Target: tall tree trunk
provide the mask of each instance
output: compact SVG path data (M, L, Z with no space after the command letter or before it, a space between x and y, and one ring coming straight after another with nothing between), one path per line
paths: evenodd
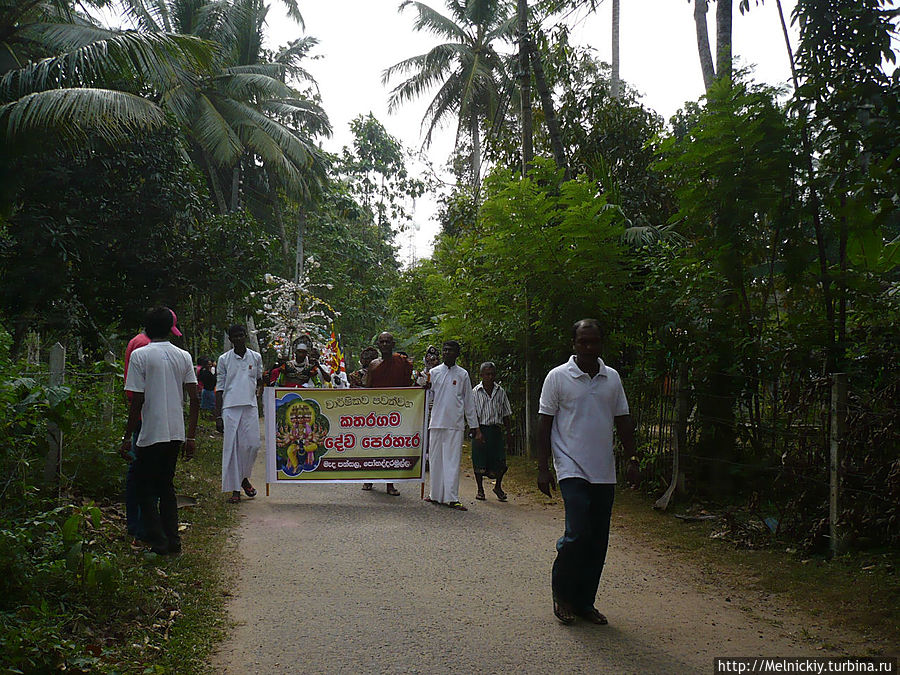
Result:
M526 176L533 160L533 121L531 79L529 52L528 9L527 0L518 0L517 5L518 25L521 110L522 176ZM524 315L523 351L525 370L525 436L523 440L523 446L529 457L536 457L537 451L535 423L538 397L535 374L537 370L536 359L530 337L532 318L531 313L529 284L527 278L524 283Z
M470 132L472 143L472 180L473 194L477 196L480 188L481 154L481 145L480 132L478 118L476 114L472 114L470 121Z
M205 164L216 203L221 215L227 214L228 210L221 184L219 181L217 170L206 153L202 152L203 160Z
M240 164L233 168L232 175L231 205L230 212L237 212L240 207L240 189L241 169Z
M272 203L273 213L278 228L280 241L282 246L283 259L286 273L290 267L290 244L286 230L275 177L269 169L266 169L266 174L269 190L269 195Z
M300 205L298 213L297 222L298 229L297 234L295 258L295 268L294 279L295 283L299 283L303 275L304 253L304 240L306 225L306 213L303 205Z
M829 329L828 334L828 355L826 361L826 371L830 373L835 372L837 359L835 334L836 330L835 305L832 293L832 280L829 268L824 229L821 216L821 205L816 186L816 174L812 146L807 119L807 108L801 104L797 108L800 127L800 135L809 192L809 203L816 241L824 308ZM776 0L776 3L790 65L795 93L800 87L793 53L781 1Z
M531 91L531 77L527 44L528 36L527 17L528 13L527 0L517 0L518 20L520 84L521 96L521 111L522 175L526 176L533 159L533 121Z
M612 98L616 100L620 100L620 56L619 52L620 6L620 0L612 0L612 34L611 38L612 48L612 71L611 90Z
M542 108L550 137L551 147L557 166L565 171L565 177L569 178L569 171L564 147L562 141L560 128L556 117L551 93L547 83L541 56L534 41L529 36L527 40L531 65L534 73Z
M782 7L781 0L776 0L776 4L782 29L789 60L795 92L799 87L799 86L794 57L790 41L789 34Z
M732 0L717 0L716 21L716 48L717 53L716 64L716 76L720 79L724 78L730 81L732 76Z
M707 21L708 4L707 0L694 0L694 17L699 57L704 84L706 91L709 90L716 77L709 41Z

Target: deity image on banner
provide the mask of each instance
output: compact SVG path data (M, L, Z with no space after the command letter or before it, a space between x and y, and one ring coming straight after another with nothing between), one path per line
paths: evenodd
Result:
M325 453L324 440L328 436L330 425L328 418L323 414L317 401L303 399L299 393L289 393L277 402L276 415L276 468L288 476L296 476L304 472L313 471L318 467L320 459Z

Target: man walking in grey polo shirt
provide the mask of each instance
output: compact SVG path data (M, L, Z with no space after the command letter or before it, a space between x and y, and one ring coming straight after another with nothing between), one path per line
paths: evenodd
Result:
M607 618L593 606L608 549L610 522L616 479L613 439L614 427L628 456L635 453L633 426L626 397L618 373L601 360L602 330L596 319L581 319L572 328L574 354L568 362L551 370L544 381L539 406L538 453L538 488L548 496L555 483L548 462L551 452L565 507L565 533L557 542L558 553L552 569L552 582L554 613L560 622L571 625L578 616L592 623L605 625Z

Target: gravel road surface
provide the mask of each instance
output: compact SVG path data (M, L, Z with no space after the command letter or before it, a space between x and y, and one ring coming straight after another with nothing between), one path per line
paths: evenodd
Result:
M595 626L582 621L562 627L552 615L549 580L555 541L563 530L562 507L538 505L511 493L509 502L500 504L489 490L487 502L474 501L474 480L463 475L461 496L470 511L460 512L420 501L420 484L400 483L401 497L387 497L381 484L368 493L358 485L271 486L271 496L265 497L263 456L254 471L260 496L239 505L243 515L235 536L237 570L234 593L228 602L232 631L211 662L215 672L240 674L255 673L713 673L713 656L826 655L814 625L782 608L766 606L765 597L719 589L696 569L685 569L630 535L614 515L609 555L596 606L609 617L609 626Z

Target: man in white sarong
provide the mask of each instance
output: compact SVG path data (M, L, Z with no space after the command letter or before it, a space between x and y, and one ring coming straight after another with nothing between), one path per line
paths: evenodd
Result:
M480 443L483 439L478 422L470 378L466 370L455 364L460 354L460 344L453 339L443 343L442 352L443 364L430 369L430 387L433 399L433 405L429 422L429 449L430 495L427 501L444 505L463 511L468 510L459 500L459 469L464 429L466 422L474 431L475 437Z
M260 445L260 432L257 402L257 394L262 384L262 359L259 353L247 348L247 331L243 325L233 325L228 332L233 348L218 358L216 373L216 430L224 434L222 461L222 491L232 493L228 503L239 503L241 488L250 499L258 494L249 479Z

